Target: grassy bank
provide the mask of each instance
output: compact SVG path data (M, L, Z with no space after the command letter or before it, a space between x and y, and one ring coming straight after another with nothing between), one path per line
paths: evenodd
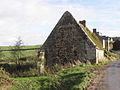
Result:
M0 67L0 90L3 89L1 90L5 90L5 87L11 85L12 85L12 81L9 76L9 72L8 74L4 69Z
M91 77L94 76L97 71L98 70L94 68L98 68L102 66L102 64L98 64L100 65L83 65L77 66L73 68L59 72L58 72L54 74L50 74L46 76L37 77L33 77L17 78L13 78L14 82L16 82L15 86L14 86L9 90L27 90L25 89L30 90L82 90L87 86L89 82Z
M9 89L12 90L82 90L86 88L90 81L92 77L94 77L100 70L99 68L103 67L105 65L114 60L114 62L117 58L118 57L114 54L112 53L108 53L110 54L106 54L108 55L106 56L110 58L107 58L98 64L94 65L86 64L76 66L72 68L67 69L62 71L57 72L53 74L49 74L45 76L35 77L28 77L22 78L24 77L20 78L21 77L16 78L12 78L12 79L15 83L15 85L11 88Z

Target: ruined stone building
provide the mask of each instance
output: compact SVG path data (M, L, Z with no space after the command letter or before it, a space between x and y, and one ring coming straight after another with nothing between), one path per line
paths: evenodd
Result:
M77 61L84 62L88 62L88 61L92 63L93 64L98 63L98 60L102 60L100 59L104 58L104 51L101 44L99 39L96 35L89 31L89 30L86 26L86 22L85 20L81 21L78 22L80 23L77 23L73 16L67 11L66 11L56 25L47 39L43 45L41 49L42 50L45 52L46 65L49 66L51 66L57 64L65 65L67 63L71 63L75 64Z

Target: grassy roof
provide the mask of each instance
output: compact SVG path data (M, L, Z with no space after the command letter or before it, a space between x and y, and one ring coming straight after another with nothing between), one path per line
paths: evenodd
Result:
M102 45L99 39L96 35L96 34L91 32L87 27L85 27L81 24L79 24L82 29L92 41L94 43L98 49L103 49L102 46Z

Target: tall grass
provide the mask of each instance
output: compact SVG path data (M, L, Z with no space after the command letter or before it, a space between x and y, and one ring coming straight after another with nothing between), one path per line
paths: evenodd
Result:
M0 88L1 88L6 85L12 84L12 82L10 78L8 73L1 67L0 68Z
M48 74L47 76L35 77L17 78L13 78L13 79L16 83L17 84L10 89L11 90L82 90L87 86L89 82L91 77L95 75L96 71L90 71L86 69L88 68L99 67L98 65L94 66L96 65L92 66L94 65L87 65L83 66L77 66L73 68L65 70L52 74Z

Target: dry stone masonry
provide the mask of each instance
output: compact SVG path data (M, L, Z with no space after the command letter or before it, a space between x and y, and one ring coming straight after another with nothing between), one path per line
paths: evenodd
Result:
M48 66L51 66L57 64L65 65L67 63L73 63L73 64L77 61L83 62L87 62L88 61L94 64L98 62L97 60L96 53L96 45L93 44L93 41L90 40L90 36L89 38L88 36L76 21L72 15L67 11L66 11L58 22L57 24L51 33L48 37L44 44L43 43L42 50L46 51L45 52L46 65ZM86 26L86 20L78 22L81 23L85 28Z

